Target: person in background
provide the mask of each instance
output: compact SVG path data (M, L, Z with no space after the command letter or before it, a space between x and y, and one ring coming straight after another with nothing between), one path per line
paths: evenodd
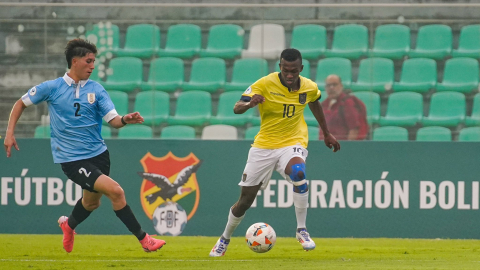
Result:
M364 103L359 99L353 95L345 93L341 79L339 76L332 74L327 77L325 81L325 89L327 93L327 98L322 102L322 106L324 109L325 119L331 133L339 140L363 140L367 138L369 128L366 117L366 109ZM323 135L320 131L320 139L323 140Z

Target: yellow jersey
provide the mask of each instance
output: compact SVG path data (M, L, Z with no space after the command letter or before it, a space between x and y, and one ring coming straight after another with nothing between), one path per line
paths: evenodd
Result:
M316 83L307 78L300 76L300 89L297 91L291 91L281 83L279 76L279 72L274 72L260 79L250 86L242 95L251 97L255 94L261 95L266 98L264 103L258 105L261 121L260 130L251 146L264 149L275 149L299 144L305 148L308 146L308 128L303 116L303 112L308 103L318 100L321 96L321 92Z

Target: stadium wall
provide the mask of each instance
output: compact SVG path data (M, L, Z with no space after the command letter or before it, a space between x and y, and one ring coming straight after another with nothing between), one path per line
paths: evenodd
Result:
M480 147L479 143L401 142L342 142L342 151L333 154L321 141L310 142L307 164L307 178L310 182L310 195L307 225L313 237L378 237L413 238L466 238L480 239L479 223L480 169L477 158ZM224 229L229 209L238 197L241 178L250 145L250 141L179 141L131 140L107 140L112 162L111 176L122 185L128 202L143 227L151 234L157 234L150 216L157 215L157 229L161 222L165 232L178 231L183 222L181 216L171 215L159 208L168 198L164 199L158 191L162 190L138 173L146 172L164 175L172 182L182 178L182 170L188 180L175 190L184 192L170 198L184 210L189 219L181 235L218 236ZM0 233L60 234L56 221L60 215L69 215L77 198L81 197L79 188L65 177L59 165L53 163L48 139L18 139L21 152L14 151L10 159L0 154ZM279 236L292 236L296 226L291 186L275 172L268 188L259 194L253 208L247 214L235 235L243 235L249 225L255 222L266 222L273 226ZM115 216L108 199L103 198L102 206L76 229L79 234L127 234L128 232ZM197 163L196 169L187 168Z

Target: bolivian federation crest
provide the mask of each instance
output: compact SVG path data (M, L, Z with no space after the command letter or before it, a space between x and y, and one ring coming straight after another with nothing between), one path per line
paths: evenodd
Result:
M185 157L181 158L177 157L170 151L165 157L155 157L149 151L140 161L143 167L144 171L138 173L143 180L140 192L140 198L142 206L147 216L152 219L156 209L163 205L175 203L181 206L187 214L188 221L195 213L199 204L200 194L196 173L202 162L192 153Z

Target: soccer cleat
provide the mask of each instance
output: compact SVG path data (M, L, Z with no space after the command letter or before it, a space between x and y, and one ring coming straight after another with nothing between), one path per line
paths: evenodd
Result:
M304 250L307 251L315 249L316 246L314 241L311 239L309 233L305 230L307 229L299 229L301 230L297 230L296 235L298 242L300 242Z
M215 245L212 249L209 255L211 257L217 257L224 256L230 241L230 239L225 239L222 235L218 240Z
M64 216L61 216L58 220L59 227L62 229L63 233L63 247L67 253L69 253L73 250L74 238L75 231L69 227L68 222L68 217Z
M139 241L141 244L145 252L151 252L156 251L164 246L167 243L163 240L157 239L151 237L150 235L146 234L146 235L143 239Z

